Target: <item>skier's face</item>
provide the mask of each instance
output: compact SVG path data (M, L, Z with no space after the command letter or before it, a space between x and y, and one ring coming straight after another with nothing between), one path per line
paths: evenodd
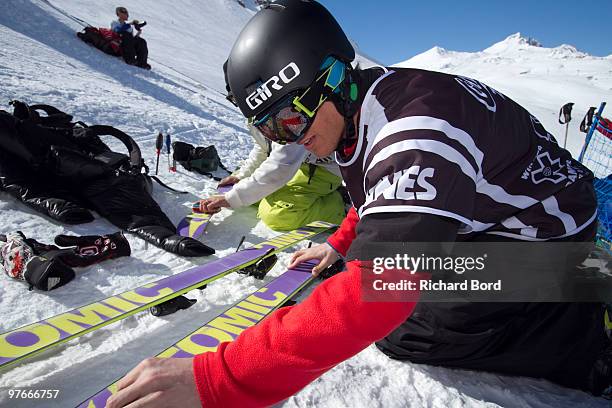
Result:
M314 121L305 135L298 143L302 145L309 151L319 157L326 157L335 151L339 143L344 130L344 118L339 113L332 102L326 101L317 111Z

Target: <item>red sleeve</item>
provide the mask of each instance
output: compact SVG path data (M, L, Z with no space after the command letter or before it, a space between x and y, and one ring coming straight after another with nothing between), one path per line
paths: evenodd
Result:
M327 241L335 250L343 256L346 256L348 250L356 235L355 231L357 223L359 222L359 218L354 207L351 207L345 218L336 232L329 237Z
M311 295L298 305L279 309L259 324L246 330L234 342L221 344L217 352L198 355L194 359L194 375L203 407L258 407L268 406L288 398L330 369L359 352L375 341L381 339L407 319L416 304L408 302L363 302L360 290L360 269L357 262L349 262L345 271L324 282L315 289Z

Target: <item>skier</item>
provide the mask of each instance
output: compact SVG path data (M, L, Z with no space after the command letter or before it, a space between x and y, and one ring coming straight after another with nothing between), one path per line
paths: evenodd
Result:
M151 67L147 62L148 54L148 47L146 41L141 37L142 27L145 23L140 23L137 19L127 23L129 16L128 10L124 7L116 7L117 20L111 22L111 30L120 35L122 39L121 43L122 55L125 62L130 65L135 65L150 71ZM133 34L136 27L136 35Z
M597 303L432 303L365 301L361 291L361 279L375 243L478 241L592 241L597 223L591 172L570 157L532 115L509 98L479 82L465 77L412 69L380 68L361 70L350 68L355 52L343 31L325 8L315 1L281 0L258 12L243 29L229 55L228 82L242 113L270 140L301 145L321 158L335 152L354 207L327 243L294 253L293 264L315 258L321 261L317 272L343 254L347 262L347 270L320 284L301 304L277 310L264 321L242 333L234 342L221 344L216 352L200 354L193 359L147 359L118 383L118 392L109 401L110 408L153 401L158 405L207 406L269 406L287 398L341 362L374 343L390 357L421 363L536 377L598 393L611 384L611 357L603 329L603 308ZM341 75L328 75L341 65Z
M210 197L200 201L201 212L216 213L223 207L238 208L258 203L258 217L271 229L279 231L288 231L318 220L334 223L340 223L345 215L343 199L338 189L341 185L339 169L332 157L318 158L305 150L303 146L295 145L281 145L269 141L253 126L248 127L255 142L248 158L244 160L236 171L221 181L220 186L233 185L232 189L225 194Z

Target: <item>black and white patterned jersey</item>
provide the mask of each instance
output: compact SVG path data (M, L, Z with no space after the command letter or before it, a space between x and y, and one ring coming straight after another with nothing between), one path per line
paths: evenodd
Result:
M360 112L357 145L351 157L336 157L352 200L360 217L375 213L427 213L455 219L461 223L459 234L489 233L527 240L545 240L574 235L593 222L596 217L596 205L591 183L592 173L558 145L555 139L533 115L505 95L482 83L466 77L414 69L391 68L372 84L365 96Z

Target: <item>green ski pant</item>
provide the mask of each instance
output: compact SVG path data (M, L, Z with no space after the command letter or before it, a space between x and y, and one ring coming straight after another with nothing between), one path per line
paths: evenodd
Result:
M286 231L295 229L314 221L323 221L340 224L345 215L343 199L337 190L341 183L341 178L318 166L309 182L309 164L302 164L295 176L283 187L260 201L258 209L258 217L271 229L279 231Z

